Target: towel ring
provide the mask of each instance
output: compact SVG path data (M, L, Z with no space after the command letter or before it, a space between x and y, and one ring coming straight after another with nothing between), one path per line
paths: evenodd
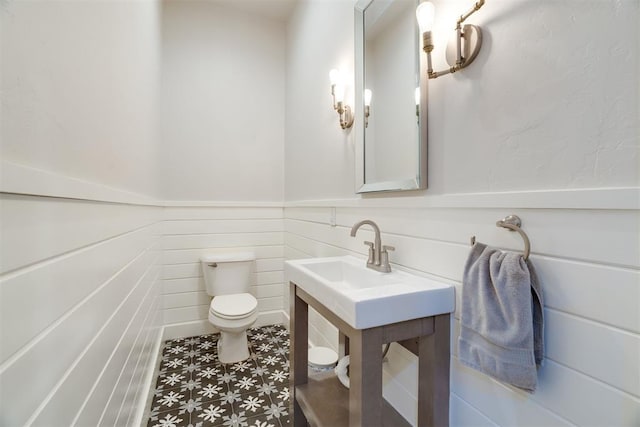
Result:
M521 236L524 242L525 247L523 256L525 261L528 260L530 253L530 242L528 237L524 231L520 228L522 223L521 219L516 215L509 215L503 219L496 222L496 226L509 229L511 231L517 231ZM476 237L472 236L470 239L470 243L473 247L476 241Z
M524 258L525 262L528 258L530 253L530 242L528 237L524 231L520 228L522 223L521 219L516 215L509 215L503 219L496 222L496 226L506 228L512 231L517 231L521 236L524 242L525 247L524 250Z

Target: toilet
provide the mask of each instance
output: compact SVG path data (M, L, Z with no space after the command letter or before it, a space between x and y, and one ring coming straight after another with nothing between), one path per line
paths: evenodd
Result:
M255 258L255 254L250 252L235 252L233 253L225 253L207 254L201 257L201 261L207 294L213 297L210 305L208 318L211 324L220 331L220 337L218 341L218 357L221 363L228 364L238 362L249 358L248 341L246 331L257 321L257 299L249 293Z

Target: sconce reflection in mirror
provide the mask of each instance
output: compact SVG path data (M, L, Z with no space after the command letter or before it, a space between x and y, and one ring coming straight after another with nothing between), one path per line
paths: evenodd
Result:
M482 41L482 33L480 27L468 24L462 25L465 20L484 5L485 0L478 0L470 11L460 17L457 21L456 28L455 57L450 59L449 54L447 60L450 66L448 70L434 72L432 66L431 53L434 48L431 35L431 31L434 21L434 14L435 8L431 2L425 2L420 4L416 10L416 14L420 29L423 36L423 49L427 55L427 73L429 79L434 79L440 76L456 72L468 66L476 57L481 47Z
M417 123L419 126L420 106L421 94L420 87L416 87L415 89L414 96L416 107L416 111Z
M370 112L370 108L372 95L372 91L369 89L365 89L364 92L364 124L366 129L368 127Z
M331 93L333 100L333 107L339 115L340 128L345 129L350 128L353 124L354 118L350 107L344 103L344 99L345 87L343 78L340 72L336 69L332 69L329 74L331 86Z

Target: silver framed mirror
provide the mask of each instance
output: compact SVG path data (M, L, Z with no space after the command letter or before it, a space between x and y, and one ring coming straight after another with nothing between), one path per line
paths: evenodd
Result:
M427 94L426 71L420 61L420 41L415 12L419 0L358 0L355 6L355 84L356 192L361 193L427 189Z

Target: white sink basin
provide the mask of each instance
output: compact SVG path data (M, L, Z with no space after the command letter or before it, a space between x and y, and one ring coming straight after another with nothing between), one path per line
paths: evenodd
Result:
M355 329L364 329L424 317L454 312L455 298L453 285L395 270L390 273L382 273L366 268L366 261L350 256L339 257L315 258L285 261L285 280L292 282L317 300Z

